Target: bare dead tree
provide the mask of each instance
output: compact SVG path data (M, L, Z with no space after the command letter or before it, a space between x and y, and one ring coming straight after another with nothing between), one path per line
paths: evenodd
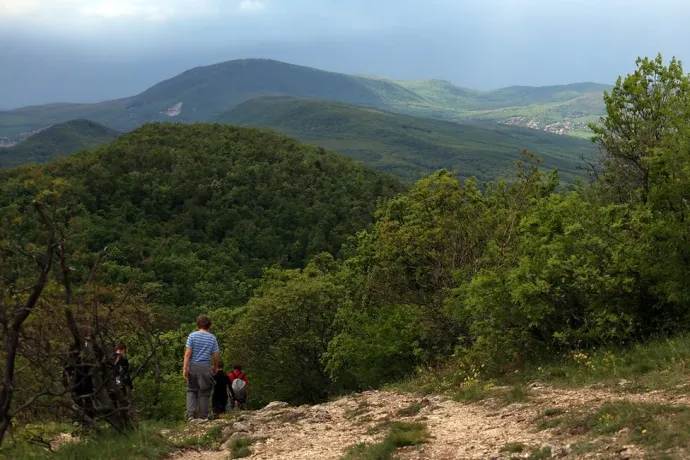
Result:
M15 420L43 419L50 413L61 419L70 414L85 425L99 431L99 421L105 421L119 432L132 425L132 407L129 396L116 382L114 365L108 353L119 336L127 335L146 349L135 378L154 357L161 345L155 317L147 307L147 298L131 285L107 286L99 284L98 273L106 250L99 254L87 279L82 282L73 279L67 240L64 231L53 224L39 203L34 206L44 227L43 245L19 244L19 239L3 235L5 228L0 228L0 255L0 298L4 299L0 313L3 346L1 358L4 362L0 392L0 445Z

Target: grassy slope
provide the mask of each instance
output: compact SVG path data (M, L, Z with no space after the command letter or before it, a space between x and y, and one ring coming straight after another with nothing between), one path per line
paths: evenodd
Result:
M573 120L581 127L583 122L594 119L604 111L601 93L605 86L588 83L564 86L540 87L514 87L488 92L480 92L458 87L441 80L419 82L355 76L336 73L264 59L244 59L195 68L155 85L142 93L128 98L94 104L53 104L0 112L0 136L9 136L77 118L87 118L119 130L130 130L146 122L167 120L184 121L209 121L240 103L257 96L274 95L325 99L379 108L421 116L458 121L469 118L502 122L518 116L545 122ZM182 103L182 113L172 118L164 112L178 103Z
M596 120L605 113L602 94L610 86L593 83L580 83L568 85L537 87L516 86L485 92L459 87L441 79L427 81L394 81L400 86L413 92L423 98L422 103L399 103L382 95L383 101L398 110L421 116L459 121L470 119L494 122L505 122L515 117L524 118L516 122L523 126L534 119L541 130L548 124L559 122L570 122L573 128L566 133L581 136L590 135L585 124ZM377 79L369 78L371 82Z
M43 163L59 157L107 143L119 137L121 133L94 122L86 120L73 120L68 122L57 124L32 136L26 140L14 146L0 150L0 167L7 167L36 162Z
M579 171L581 155L591 154L594 150L588 141L513 126L493 125L461 124L414 117L329 101L296 99L287 97L261 97L246 102L218 118L222 122L273 129L301 140L325 147L352 157L375 169L392 173L411 181L418 179L422 173L428 173L442 168L457 169L462 176L476 176L482 180L488 180L510 173L523 148L534 152L543 158L545 167L559 169L564 180L571 181Z

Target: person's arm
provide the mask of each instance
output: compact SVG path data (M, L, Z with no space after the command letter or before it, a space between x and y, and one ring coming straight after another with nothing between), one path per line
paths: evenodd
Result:
M214 339L213 360L213 372L214 374L218 371L220 367L219 366L220 359L219 348L217 340L214 335L213 339Z
M189 374L189 362L191 358L192 352L192 336L191 334L187 337L186 344L186 348L183 363L183 376L185 380L188 380Z
M192 351L192 349L188 347L185 352L183 366L183 376L185 380L188 380L189 374L189 362L191 357Z
M236 397L232 387L232 383L234 379L234 378L231 373L228 373L227 376L228 380L228 384L231 396L232 396L233 401L236 400Z
M213 371L214 375L219 369L219 367L220 357L219 352L214 352L213 355Z

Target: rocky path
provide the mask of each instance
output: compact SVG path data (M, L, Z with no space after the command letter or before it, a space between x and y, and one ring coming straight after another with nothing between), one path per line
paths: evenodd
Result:
M493 459L529 457L529 453L513 453L501 451L508 444L521 443L532 450L548 445L554 457L581 458L645 458L642 450L634 446L618 446L611 451L574 455L570 446L578 441L578 435L570 433L566 437L554 430L537 431L535 421L546 410L556 410L566 413L588 406L597 407L606 402L617 401L648 402L670 404L689 404L688 397L661 392L641 394L613 393L600 389L563 390L534 385L526 402L509 404L493 398L474 403L457 402L438 396L423 398L409 394L378 391L366 392L316 406L288 407L281 403L273 403L262 410L242 415L238 421L224 421L208 422L202 425L224 424L223 438L249 436L258 440L252 447L251 459L279 460L338 459L345 453L348 447L361 442L378 442L386 433L387 423L394 421L420 422L426 425L431 435L429 442L421 446L400 450L400 459ZM211 460L228 458L227 441L220 450L199 452L189 451L179 452L170 458L178 460L204 459Z

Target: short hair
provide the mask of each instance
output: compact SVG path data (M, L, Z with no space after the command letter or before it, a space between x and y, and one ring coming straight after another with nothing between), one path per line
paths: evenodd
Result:
M115 348L115 350L126 350L127 348L124 342L120 341L121 342L118 342Z
M234 365L234 369L241 371L242 369L242 367L239 363Z
M196 322L197 326L201 329L209 329L211 325L211 321L209 317L205 315L200 315L199 317L198 315Z

